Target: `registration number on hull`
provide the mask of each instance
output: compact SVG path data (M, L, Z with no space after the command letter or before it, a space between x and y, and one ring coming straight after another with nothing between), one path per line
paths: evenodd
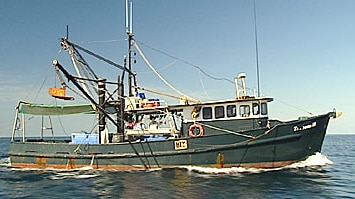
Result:
M306 130L313 128L317 126L317 123L316 122L312 122L312 123L307 125L301 126L295 126L293 127L293 131L296 132Z
M175 150L183 150L188 148L188 144L187 140L176 140L178 141L174 141L174 146Z

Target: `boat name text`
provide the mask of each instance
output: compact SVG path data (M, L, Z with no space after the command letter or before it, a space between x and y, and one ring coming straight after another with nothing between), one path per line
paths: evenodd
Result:
M296 132L305 130L310 129L316 127L317 123L315 121L310 124L302 126L303 127L295 126L293 127L293 131Z

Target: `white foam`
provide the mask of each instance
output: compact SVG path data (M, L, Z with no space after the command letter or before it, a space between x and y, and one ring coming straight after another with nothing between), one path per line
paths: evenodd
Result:
M97 177L99 175L93 174L84 174L80 175L74 175L73 178L80 179L85 179Z
M55 180L70 179L70 178L77 179L83 179L94 178L98 176L97 174L80 174L75 172L73 173L57 173L54 175L49 177L50 179Z
M81 167L75 170L82 170L80 171L87 170L93 170L93 167L91 166L84 166L86 167Z
M182 166L177 168L182 168L187 170L190 172L194 172L212 174L228 174L245 173L259 173L264 171L265 169L247 168L238 167L226 168L211 168L195 166Z
M211 168L195 166L182 166L177 168L182 168L188 170L189 172L193 172L211 174L234 174L241 173L239 174L246 173L260 173L265 172L282 170L287 169L302 168L316 166L323 166L332 164L334 163L330 160L324 155L320 153L316 153L316 154L311 156L305 160L303 161L297 162L293 164L284 167L268 169L250 168L235 167L229 168Z
M161 168L149 168L151 169L147 169L146 172L154 172L164 170Z
M0 161L0 166L7 166L5 167L11 166L10 159L10 157L5 157L7 158L1 158Z
M297 162L291 165L284 167L287 168L300 168L316 166L324 166L333 164L334 163L330 160L324 155L318 152L316 154L311 156L305 160L303 161Z
M281 170L286 169L292 169L319 166L324 166L333 164L334 163L324 155L320 153L315 153L317 154L311 156L305 160L280 168L265 169L249 168L236 167L228 168L211 168L195 166L181 166L176 168L185 169L190 172L202 173L211 174L231 174L254 173L260 173L264 172ZM74 169L62 169L48 168L44 169L30 168L12 168L10 169L26 171L30 170L55 171L60 172L52 179L62 179L68 176L75 176L78 178L87 178L96 177L96 175L83 175L81 176L74 172L77 171L84 171L95 170L90 166ZM11 167L10 157L0 159L0 166ZM161 170L161 167L156 169L150 169L146 171L152 172Z

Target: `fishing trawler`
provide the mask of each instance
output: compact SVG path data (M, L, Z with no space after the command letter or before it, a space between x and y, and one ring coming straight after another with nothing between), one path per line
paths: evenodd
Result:
M291 121L280 121L269 118L268 104L274 100L268 97L253 96L247 95L246 74L241 72L234 80L235 86L235 98L215 101L201 101L190 97L179 91L179 104L171 104L160 98L148 98L146 92L165 95L156 91L147 89L137 84L136 75L132 69L132 52L133 48L146 59L138 44L133 37L128 15L125 26L128 37L129 50L122 66L111 61L65 38L60 39L60 44L63 50L67 51L77 74L71 74L68 69L57 60L53 60L53 66L63 87L48 90L51 96L61 100L74 101L73 97L66 96L66 89L70 82L76 89L88 102L87 104L39 104L22 101L17 104L9 153L11 166L19 168L42 168L76 169L84 167L91 167L95 169L138 170L161 168L170 168L182 166L196 166L218 168L243 167L248 168L273 168L282 167L305 159L321 150L326 131L330 118L337 116L335 110L321 115L306 117L300 117ZM59 139L55 134L52 128L52 137L43 137L43 126L38 127L41 129L39 138L27 137L26 126L26 116L43 118L54 116L64 117L73 114L80 122L80 117L87 114L98 115L95 124L82 124L86 126L96 126L91 132L73 132L67 139ZM84 58L81 53L89 54L123 71L116 82L97 76L92 68ZM107 125L114 125L118 129L114 132L109 132ZM108 84L117 86L112 92L107 89ZM126 11L132 8L131 2L126 1ZM127 92L124 84L128 76ZM64 80L63 75L68 79L68 84ZM148 61L148 65L157 73ZM92 95L92 88L97 96Z

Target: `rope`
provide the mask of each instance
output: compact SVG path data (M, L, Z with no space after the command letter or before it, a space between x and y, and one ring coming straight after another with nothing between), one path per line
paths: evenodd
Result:
M157 165L159 169L160 167L160 166L151 148L149 142L146 142L147 144L152 157L153 157L154 160L156 165Z
M235 132L230 130L224 129L217 127L205 124L195 122L197 123L195 124L201 124L199 125L207 126L207 127L212 129L221 131L229 133L240 136L253 139L257 138L255 136L247 135Z
M147 155L146 157L146 153L142 142L140 142L141 147L143 152L143 157L144 155L147 165L147 169L150 169L151 168L150 163L148 157Z
M76 55L81 59L78 59L78 61L86 66L88 70L91 74L93 78L98 79L98 77L95 73L94 71L89 65L79 52L73 45L72 47L75 53L75 55Z
M36 94L34 101L36 101L44 85L47 80L48 76L43 80L43 81L41 85Z
M199 71L199 79L204 92L208 99L210 99L210 96L208 94L203 82L201 77L201 73Z
M181 95L197 103L201 102L200 101L190 97L180 91L174 87L166 80L160 75L149 61L145 56L136 42L134 42L134 45L137 50L142 57L143 59L146 63L157 76L169 87L176 92Z
M110 40L96 41L79 42L80 43L94 44L101 43L112 43L116 42L127 41L127 39L120 39L118 40Z
M205 75L210 78L216 80L224 80L233 84L234 84L234 81L224 78L216 77L205 72L201 67L191 63L185 60L169 54L168 53L150 46L142 42L135 40L135 46L137 46L136 42L137 43L139 43L151 49L164 55L189 65L199 70L200 71ZM107 59L84 48L74 43L68 41L68 43L77 48L87 53L88 54L93 56L105 62L118 68L122 70L126 70L129 73L134 74L126 68ZM279 101L284 104L294 108L305 112L311 115L313 115L313 113L304 109L298 107L287 103L281 100L274 98L277 101ZM91 43L99 43L112 42L123 41L121 40L111 40L107 41L103 41L91 42ZM247 90L254 90L252 89L247 87ZM57 54L61 53L61 48ZM173 63L168 65L169 66L175 63L175 60ZM76 51L75 47L74 50ZM90 42L86 42L89 43L90 43Z
M122 70L124 70L131 74L132 75L133 75L135 74L131 71L130 71L125 67L115 63L114 62L103 57L84 48L74 43L70 42L71 45L83 51L88 54L93 56L100 60L101 60L113 66Z
M142 90L146 91L160 95L169 97L177 99L180 99L181 97L173 95L166 93L164 93L160 92L145 88L141 87L135 87L138 89L144 91Z
M171 58L175 59L191 66L197 69L205 75L210 78L216 80L221 80L229 82L234 84L234 81L230 80L226 78L215 77L215 76L209 74L203 70L202 69L201 67L191 63L185 60L169 54L163 51L152 47L142 42L138 41L135 41L141 44L146 46L151 49L167 56Z
M285 102L279 99L275 98L274 97L275 101L278 101L286 105L296 109L307 113L311 115L315 115L311 112L306 110L291 104Z
M162 67L157 70L162 71L170 67L175 64L178 60L175 60L165 66ZM149 74L153 72L151 71L137 71L137 73L142 74Z
M237 143L235 144L239 144L249 142L254 140L259 139L259 138L269 134L271 131L275 129L278 125L273 126L271 129L269 129L263 133L257 136L254 136L246 135L234 132L229 130L223 129L216 127L204 124L203 125L213 129L220 130L226 132L231 133L236 135L246 137L251 139L245 140ZM190 145L201 146L217 146L215 145L198 144L192 144ZM224 145L216 145L219 146L226 146ZM242 160L244 158L243 156Z
M210 78L216 80L223 80L231 83L234 84L234 81L230 80L226 78L215 77L215 76L209 74L203 70L202 69L201 67L189 62L185 60L169 54L168 53L158 49L150 46L140 41L136 41L136 42L149 48L150 49L160 53L164 55L174 59L180 61L193 67L197 69L205 75ZM298 110L304 111L305 112L311 115L314 115L311 112L298 107L284 102L275 98L274 99L283 103ZM254 90L252 89L247 87L247 90L252 91ZM263 96L264 94L261 93ZM259 95L260 96L260 92Z

